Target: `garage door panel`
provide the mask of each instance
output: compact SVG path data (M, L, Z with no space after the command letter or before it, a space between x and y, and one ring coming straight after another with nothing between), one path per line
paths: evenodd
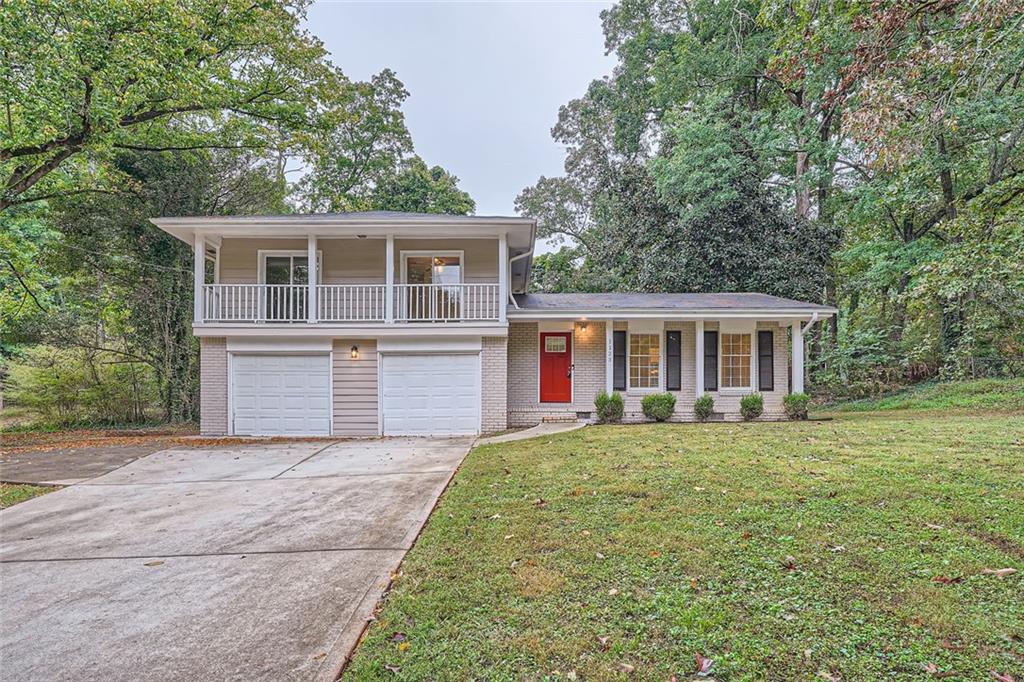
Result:
M383 361L381 396L385 435L453 435L476 434L479 429L480 373L478 356L467 354L434 354L428 355L386 355Z
M329 355L235 355L232 359L232 407L235 433L241 435L328 435L330 431L330 376Z

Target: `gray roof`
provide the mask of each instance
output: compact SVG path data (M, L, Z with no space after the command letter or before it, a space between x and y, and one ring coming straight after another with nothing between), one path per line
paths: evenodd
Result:
M637 310L669 310L679 312L725 310L735 311L744 310L769 310L835 313L836 308L758 293L570 293L566 294L527 294L514 296L521 309L536 311L596 311Z
M534 219L517 216L488 216L387 211L358 211L354 212L273 214L217 216L170 216L153 219L161 224L208 222L226 223L277 222L300 222L307 223L328 222L332 223L345 222L361 223L366 222L435 223L519 223L530 225L535 223Z

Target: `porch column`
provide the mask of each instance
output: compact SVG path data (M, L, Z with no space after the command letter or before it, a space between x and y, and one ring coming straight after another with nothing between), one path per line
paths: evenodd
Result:
M395 297L394 278L394 235L389 233L386 237L386 251L385 274L386 278L385 297L385 323L394 323L394 301Z
M203 320L203 311L204 295L203 288L205 280L205 237L197 231L194 235L194 323L201 323Z
M503 233L499 236L498 243L498 275L499 279L498 304L498 318L501 323L505 323L507 319L506 315L509 295L508 284L509 268L507 244L507 235Z
M791 389L793 393L800 393L804 392L804 349L802 329L800 320L796 320L791 324L792 336L792 374Z
M606 375L605 392L610 395L614 392L614 320L606 320L605 325L605 337L606 365L605 369Z
M699 398L705 393L704 384L704 320L697 320L695 323L695 398Z
M309 235L307 239L308 289L307 302L308 300L307 319L309 323L316 323L318 319L317 284L319 280L317 256L317 237L314 235Z

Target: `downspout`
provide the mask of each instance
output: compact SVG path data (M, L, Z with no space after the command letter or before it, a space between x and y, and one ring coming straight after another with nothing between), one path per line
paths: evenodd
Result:
M531 248L526 252L517 256L510 258L508 262L509 270L509 281L511 281L511 275L512 263L519 260L533 255L534 247L531 243ZM508 294L509 301L516 309L520 309L515 299L510 286Z
M807 324L801 328L801 335L806 334L809 329L819 320L819 313L815 312Z

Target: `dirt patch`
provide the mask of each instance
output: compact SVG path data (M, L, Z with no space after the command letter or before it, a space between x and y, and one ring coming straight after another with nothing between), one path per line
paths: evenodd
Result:
M138 431L74 431L53 433L12 434L3 436L0 455L10 455L34 452L71 451L84 449L129 446L153 446L162 449L174 447L188 447L192 448L263 443L313 442L318 441L332 442L340 439L325 437L296 438L286 437L256 438L246 437L203 437L180 431L160 431L156 432Z

